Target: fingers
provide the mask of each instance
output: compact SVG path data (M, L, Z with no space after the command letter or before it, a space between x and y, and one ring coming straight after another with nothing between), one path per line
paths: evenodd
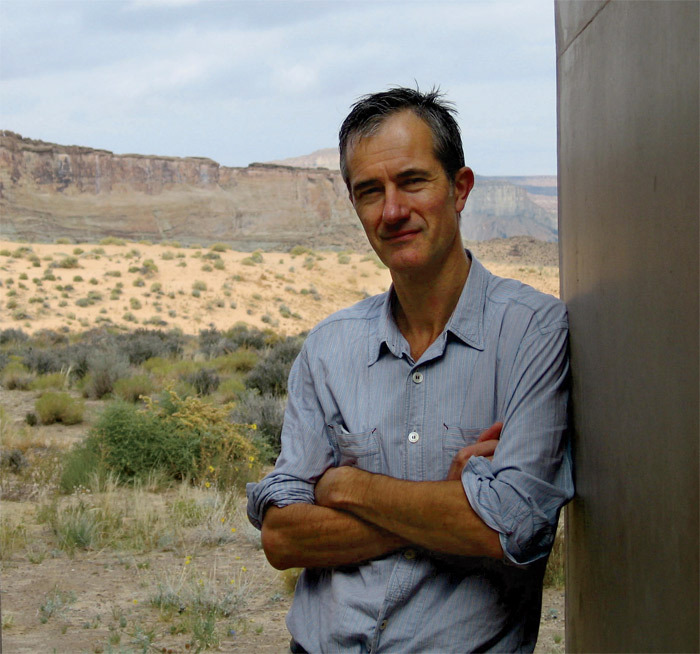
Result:
M482 442L490 440L496 440L500 438L500 434L503 426L503 422L496 422L491 426L481 433L476 442Z
M469 459L473 456L481 456L492 459L498 444L503 423L497 422L482 433L474 444L465 447L459 450L452 460L446 480L456 480L461 479L461 474Z

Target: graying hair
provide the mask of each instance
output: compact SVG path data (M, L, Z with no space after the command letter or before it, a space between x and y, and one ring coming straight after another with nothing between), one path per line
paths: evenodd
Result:
M370 136L377 131L387 117L404 110L410 110L427 124L431 131L433 138L435 156L441 164L450 182L454 181L457 171L464 166L464 156L460 130L455 118L456 112L453 103L445 100L437 87L426 93L404 87L393 87L386 91L363 96L354 103L339 132L340 171L349 190L349 172L347 166L347 151L360 138Z

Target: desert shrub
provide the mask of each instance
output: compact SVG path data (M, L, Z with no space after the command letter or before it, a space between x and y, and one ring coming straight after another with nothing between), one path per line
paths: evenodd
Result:
M88 357L88 371L83 388L83 394L88 397L99 399L113 392L114 384L118 379L129 376L129 364L124 354L115 349L109 349L96 352Z
M33 344L43 347L54 347L58 345L63 345L68 343L69 339L67 335L58 331L50 329L41 329L35 332L31 340Z
M26 528L22 523L16 524L5 517L0 518L0 560L6 560L10 559L13 553L21 549L25 546L27 541L26 532Z
M9 390L28 390L34 376L27 367L20 362L15 360L6 364L2 372L2 383L3 387Z
M195 371L183 375L182 379L194 387L198 395L208 395L217 390L220 383L220 378L214 369L208 368L200 368Z
M130 308L134 310L138 310L142 308L142 303L137 298L133 297L131 298L130 299Z
M262 394L268 394L280 396L286 394L288 378L292 363L300 351L303 340L297 337L290 337L278 343L268 350L267 354L262 358L248 374L246 378L246 386L256 389Z
M229 403L235 401L247 391L243 379L239 376L234 374L221 382L218 388L218 395L224 403Z
M71 395L65 392L46 392L39 397L35 403L35 410L42 424L51 424L58 422L68 425L76 424L82 422L84 413L84 402L79 399L71 397Z
M249 391L240 396L229 415L230 419L236 423L255 424L256 428L254 435L255 440L259 439L263 442L258 444L259 449L266 454L266 460L273 460L280 453L281 433L284 415L285 402L282 398L267 394L261 394L254 391Z
M202 292L207 290L207 285L206 283L202 281L196 280L192 285L192 290L194 291L198 291Z
M152 259L147 259L143 261L140 271L144 276L150 277L154 275L154 274L158 272L158 267Z
M227 347L226 351L231 352L243 347L256 350L262 349L268 345L269 339L269 334L254 327L250 327L244 324L238 324L225 332Z
M200 257L203 259L212 261L221 260L221 256L216 252L211 251L206 253Z
M342 253L338 253L337 259L339 264L349 264L350 262L350 258L348 254Z
M27 334L20 329L9 328L0 331L0 345L11 344L18 344L26 342L29 338Z
M132 402L136 402L143 396L148 396L154 392L154 384L152 379L146 374L141 374L130 377L116 380L113 386L113 392L115 396L125 401Z
M76 256L67 256L59 261L50 263L50 267L55 268L75 269L80 267L79 261Z
M209 405L195 397L182 398L173 391L167 391L159 402L148 401L145 409L137 409L135 405L119 401L108 405L86 441L86 446L99 453L105 466L124 480L142 477L157 469L162 470L170 479L211 480L224 486L254 478L259 472L258 452L241 433L242 429L227 419L228 408Z
M116 346L128 359L132 365L139 365L148 359L155 357L173 357L181 355L184 347L184 336L178 331L173 330L166 332L159 330L151 330L140 328L128 334L119 334L116 339Z
M65 363L61 354L61 350L52 348L41 348L31 347L23 352L22 358L24 363L36 374L41 375L61 371Z
M67 375L60 372L54 372L40 375L31 381L29 388L32 390L63 389L68 386L69 379Z
M211 250L215 252L224 252L230 249L230 245L223 243L215 243L210 246Z
M89 438L74 446L64 457L58 484L60 491L67 494L79 487L88 488L92 479L97 475L104 476L107 472L100 450L94 439Z
M112 236L102 238L99 242L100 245L115 245L122 246L126 245L126 241L124 239Z
M259 360L259 356L255 351L245 348L241 348L233 352L219 356L210 360L209 365L213 366L218 371L222 373L243 372L247 372L251 370Z

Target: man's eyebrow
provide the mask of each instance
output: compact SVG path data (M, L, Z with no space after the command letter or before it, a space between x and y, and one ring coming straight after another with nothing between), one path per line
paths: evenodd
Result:
M416 168L412 168L401 172L396 176L400 179L404 179L412 177L425 177L429 176L429 171L425 169Z
M355 193L362 190L375 185L380 181L376 178L369 178L371 179L364 180L352 186L352 192Z

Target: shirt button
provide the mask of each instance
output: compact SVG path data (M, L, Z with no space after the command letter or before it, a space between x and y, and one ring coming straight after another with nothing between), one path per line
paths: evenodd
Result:
M417 371L413 373L412 378L414 382L414 383L418 384L422 383L423 379L423 373Z
M418 442L418 441L420 437L418 433L416 432L413 432L409 433L408 438L409 442L414 443Z
M406 560L412 560L416 557L416 553L415 550L409 549L404 551L403 555Z
M380 625L380 630L385 630L387 626L388 622L385 618Z

